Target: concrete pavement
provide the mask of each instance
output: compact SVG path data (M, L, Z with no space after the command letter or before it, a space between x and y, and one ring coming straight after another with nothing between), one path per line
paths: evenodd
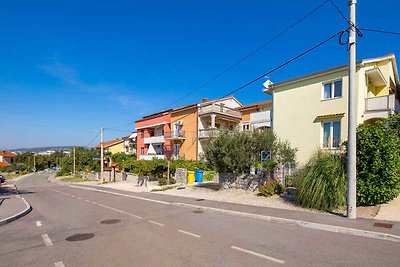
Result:
M16 187L12 184L5 184L0 187L0 226L18 219L24 216L30 212L32 208L26 200L17 193Z

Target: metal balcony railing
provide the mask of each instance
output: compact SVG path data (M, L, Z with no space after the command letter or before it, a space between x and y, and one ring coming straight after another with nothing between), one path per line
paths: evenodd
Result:
M202 115L211 114L211 113L224 115L236 118L241 119L241 113L238 111L230 108L223 105L218 104L214 103L210 103L212 104L208 104L201 106L200 107L199 113L200 117Z

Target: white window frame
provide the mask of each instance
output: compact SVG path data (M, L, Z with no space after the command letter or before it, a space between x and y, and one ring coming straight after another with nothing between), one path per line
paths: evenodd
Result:
M321 122L321 132L320 145L322 149L329 150L339 150L340 148L342 135L341 130L342 130L342 126L341 119L337 120L329 121L325 121ZM339 122L340 129L339 134L339 142L338 147L333 147L333 140L334 128L333 126L335 122ZM324 147L324 124L327 124L325 123L329 123L329 130L328 147Z
M242 123L242 130L245 131L249 131L250 129L250 123L248 122L246 123Z
M343 94L343 79L336 79L338 80L334 80L325 82L322 83L322 89L321 100L323 101L335 99L342 98ZM335 83L339 81L341 81L342 86L341 91L341 95L335 97ZM329 84L331 85L331 96L333 96L329 98L325 98L325 85L326 85Z

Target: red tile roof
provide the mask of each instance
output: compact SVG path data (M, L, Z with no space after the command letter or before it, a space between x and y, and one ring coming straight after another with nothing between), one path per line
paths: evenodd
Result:
M237 110L243 110L251 108L260 107L260 106L272 104L272 100L268 100L268 101L259 102L251 104L246 105L241 107L238 107Z
M7 157L16 157L16 154L15 153L3 150L1 151L0 152L0 156Z
M10 167L11 165L7 163L3 162L0 162L0 167Z
M117 139L115 140L110 141L106 142L103 142L103 148L105 148L121 143L125 141L121 139ZM101 148L101 144L100 144L95 147L97 148Z

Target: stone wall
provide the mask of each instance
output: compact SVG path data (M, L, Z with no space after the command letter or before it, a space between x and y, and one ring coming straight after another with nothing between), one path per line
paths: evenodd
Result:
M267 179L265 175L263 174L244 174L240 175L231 173L223 173L219 175L219 188L220 190L225 189L230 189L232 188L237 189L241 189L253 191L257 190L259 185L264 185Z
M187 182L187 170L184 168L177 168L175 172L175 176L174 177L176 181L176 184L186 184Z

